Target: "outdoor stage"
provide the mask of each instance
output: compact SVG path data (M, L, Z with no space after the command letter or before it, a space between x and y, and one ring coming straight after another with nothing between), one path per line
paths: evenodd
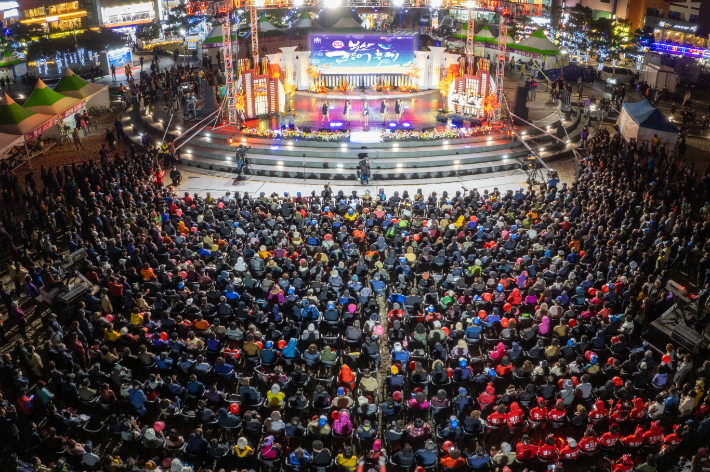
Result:
M364 100L367 100L370 108L369 121L369 130L382 130L382 116L380 109L383 97L388 101L388 118L386 124L386 128L408 130L415 129L420 131L425 128L435 128L439 130L451 129L451 123L440 123L436 121L437 114L442 105L441 95L437 90L412 93L395 92L362 92L313 94L308 92L297 92L294 97L286 101L285 110L295 110L295 126L300 129L307 128L316 131L322 128L328 128L334 131L342 131L348 128L343 112L345 101L350 100L351 106L349 130L354 131L362 131L364 124L362 110ZM280 129L280 116L245 121L248 128ZM323 125L322 106L326 99L329 103L331 125ZM403 111L399 125L394 112L397 98L401 100Z

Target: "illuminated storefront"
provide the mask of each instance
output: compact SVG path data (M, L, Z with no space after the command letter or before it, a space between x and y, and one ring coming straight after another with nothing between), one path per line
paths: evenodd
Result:
M26 9L21 12L21 23L28 24L42 24L49 28L50 31L65 31L82 28L82 18L88 17L86 10L81 10L79 6L79 1L60 3L43 7L38 7Z
M102 7L101 11L102 25L113 28L128 27L153 22L156 16L153 2L135 4L111 7Z
M688 56L707 59L710 59L710 50L701 48L697 48L675 45L676 44L660 43L655 43L651 45L651 50L684 56Z
M657 43L669 44L693 48L705 48L709 45L707 38L696 36L698 25L697 23L678 20L663 19L647 16L646 19L646 26L650 26L653 30L654 38Z

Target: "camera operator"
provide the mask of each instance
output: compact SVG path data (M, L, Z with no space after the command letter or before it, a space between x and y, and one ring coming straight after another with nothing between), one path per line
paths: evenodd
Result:
M369 158L365 157L359 161L358 166L358 172L361 184L369 184L370 172Z

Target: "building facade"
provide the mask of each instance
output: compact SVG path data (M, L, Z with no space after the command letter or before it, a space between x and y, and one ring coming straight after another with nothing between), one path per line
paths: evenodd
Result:
M79 1L72 1L60 0L62 1L48 2L43 5L34 4L27 7L20 6L19 11L19 21L24 24L38 24L43 26L47 32L52 33L67 31L78 30L88 27L87 16L87 10L82 7Z
M630 0L567 0L563 1L563 8L571 8L579 4L580 4L593 10L595 18L623 19L627 19L629 7L630 7Z

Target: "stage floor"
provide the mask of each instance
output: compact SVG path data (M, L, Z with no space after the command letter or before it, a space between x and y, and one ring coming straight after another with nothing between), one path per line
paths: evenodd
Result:
M286 103L286 110L290 107L296 111L295 118L295 126L299 128L310 127L313 131L322 128L329 128L334 131L338 130L365 131L362 113L363 93L356 92L348 98L351 104L349 127L343 115L343 109L346 98L336 98L325 95L310 94L306 95L298 94ZM410 130L415 129L419 131L431 127L441 130L451 129L451 123L440 123L435 120L442 103L440 92L432 90L418 93L406 98L401 99L403 110L401 119L398 124L394 112L396 97L380 94L377 99L367 101L370 107L369 122L369 130L374 131L383 129L383 117L380 111L382 97L388 98L388 114L385 126L390 129ZM278 129L280 125L280 116L266 118L247 120L247 124L250 128L269 129ZM329 101L330 117L330 126L326 123L324 127L321 111L325 100Z

